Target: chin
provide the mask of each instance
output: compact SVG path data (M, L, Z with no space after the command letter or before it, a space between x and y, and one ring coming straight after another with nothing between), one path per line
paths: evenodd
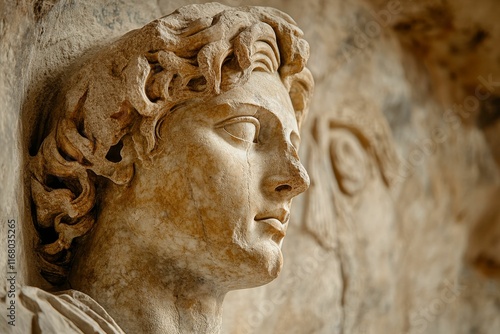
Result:
M218 262L221 276L217 275L221 279L220 282L228 290L246 289L261 286L269 283L278 277L281 271L283 264L283 258L280 245L270 239L266 240L261 240L250 245L249 243L243 244L239 244L234 248L235 244L224 252Z
M276 252L267 262L267 271L268 277L272 280L276 279L279 275L281 272L283 265L284 261L283 260L283 256L281 251L281 247L277 245L275 245L273 250ZM268 283L270 282L265 282Z
M282 270L283 262L283 258L281 250L277 244L273 243L271 246L267 245L264 247L259 247L257 251L252 254L252 260L251 269L247 274L247 278L252 278L247 281L247 286L242 288L251 288L261 286L269 283L277 278Z

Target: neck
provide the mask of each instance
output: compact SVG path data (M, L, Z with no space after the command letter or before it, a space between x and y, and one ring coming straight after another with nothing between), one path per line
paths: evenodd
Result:
M222 319L222 304L225 292L213 284L192 273L181 270L175 264L160 264L153 256L146 256L145 251L124 236L123 229L115 229L100 220L89 239L84 245L84 249L80 249L73 265L70 281L72 288L84 292L97 301L110 315L126 333L214 333L219 333ZM100 227L108 225L105 229Z

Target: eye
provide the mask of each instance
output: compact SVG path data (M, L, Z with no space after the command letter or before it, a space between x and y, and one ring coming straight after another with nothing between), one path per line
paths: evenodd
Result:
M232 137L239 140L249 143L257 143L259 135L260 129L260 122L255 117L249 116L244 116L242 117L235 117L224 121L216 125L217 128L221 128Z

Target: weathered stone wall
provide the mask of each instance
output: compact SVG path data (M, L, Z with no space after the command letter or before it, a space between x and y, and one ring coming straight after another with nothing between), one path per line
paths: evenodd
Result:
M285 266L279 279L265 287L230 293L225 304L224 326L227 333L497 333L500 328L500 214L497 205L500 158L499 144L500 49L497 44L500 28L495 22L500 6L495 0L468 1L368 1L231 1L220 1L230 5L252 4L278 7L296 19L311 45L310 67L316 80L316 91L309 118L303 129L301 155L313 181L309 192L297 200L284 246ZM155 1L40 1L3 1L0 5L0 98L2 109L0 118L1 172L1 239L5 240L7 219L17 219L18 282L24 284L47 286L38 276L31 252L33 237L27 203L24 199L23 169L33 127L45 123L40 115L51 107L43 104L76 59L93 48L188 3L184 1ZM2 250L0 259L5 263L7 254Z

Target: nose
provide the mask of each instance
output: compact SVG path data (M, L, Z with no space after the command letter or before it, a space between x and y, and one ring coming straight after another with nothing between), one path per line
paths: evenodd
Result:
M264 181L264 186L268 195L274 198L282 198L288 200L307 190L310 183L309 175L300 161L295 149L290 144L291 148L287 149L285 154L281 154L274 159L266 166L268 170L268 175Z

